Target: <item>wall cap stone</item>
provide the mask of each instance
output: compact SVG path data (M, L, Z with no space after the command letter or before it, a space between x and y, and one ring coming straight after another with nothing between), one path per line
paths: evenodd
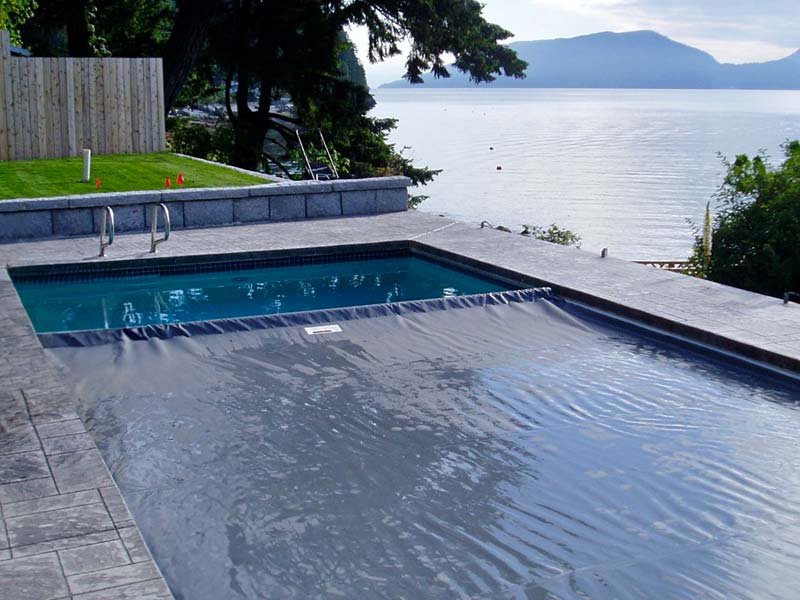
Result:
M413 184L409 178L402 176L385 177L360 179L341 179L332 181L333 191L355 191L377 189L391 189L408 187ZM380 185L375 184L379 180Z
M313 194L334 192L391 189L407 187L411 185L411 180L405 177L375 177L377 178L324 181L304 181L282 180L275 183L249 186L160 190L150 190L123 192L95 193L80 195L0 200L0 212L17 212L75 208L88 208L108 206L118 206L167 202L184 202L198 200L212 200L287 195Z

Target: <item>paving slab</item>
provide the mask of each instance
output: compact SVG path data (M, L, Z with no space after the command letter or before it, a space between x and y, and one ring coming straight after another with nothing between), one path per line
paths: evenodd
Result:
M58 558L53 552L45 555L7 560L0 563L0 582L2 582L2 600L53 600L67 596L69 592L65 578L62 572Z
M0 485L0 503L10 503L53 495L58 493L54 481L48 472L46 477L36 479L32 479L16 483Z
M81 433L86 432L82 421L78 418L73 419L37 425L36 429L41 438L49 438Z
M103 500L110 515L115 524L125 523L131 521L131 516L127 508L119 491L115 486L100 489Z
M114 485L99 452L95 447L91 449L53 455L48 459L57 485L60 493Z
M78 594L73 596L73 600L170 600L172 596L163 579L158 578L145 581L83 594Z
M114 525L103 503L95 503L86 505L24 515L5 519L11 548L46 542L114 529Z
M86 450L96 447L92 438L88 433L84 432L64 436L48 438L43 438L41 442L46 455L50 455L82 450Z
M3 507L3 514L6 519L21 516L92 504L98 504L103 502L98 489L84 491L50 496L5 504Z
M123 542L117 539L111 541L60 551L59 555L64 572L67 576L101 570L116 567L132 563Z
M23 428L29 426L25 404L19 394L15 394L3 389L0 393L0 448L2 448L2 436L19 428Z
M0 434L0 454L9 454L34 451L40 449L40 443L32 426L28 426L9 430L4 433Z
M19 394L15 394L0 390L0 455L35 451L40 449L41 445L34 429L30 422L25 404Z
M74 575L67 577L70 592L75 595L112 588L135 583L147 581L158 578L160 574L153 563L143 562L134 564L115 567L107 569Z
M50 474L44 454L41 450L4 455L0 455L0 484L6 484L47 477Z
M87 534L56 539L23 546L19 546L12 548L12 552L15 557L29 556L75 548L118 539L118 535L115 529L108 529L101 531Z
M145 561L150 559L150 554L142 538L140 533L136 527L127 527L118 529L119 535L133 563Z
M78 419L73 399L65 392L61 386L55 389L45 389L31 385L29 381L25 389L26 401L31 421L37 426L45 424ZM36 384L44 383L43 379L37 379Z

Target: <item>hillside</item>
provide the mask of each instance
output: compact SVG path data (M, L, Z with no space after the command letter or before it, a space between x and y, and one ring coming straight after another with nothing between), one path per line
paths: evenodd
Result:
M509 45L529 64L526 78L521 80L503 77L488 85L495 87L637 88L679 88L800 89L800 51L782 60L741 65L721 64L708 53L672 40L653 31L636 31L623 33L606 32L565 39L515 42ZM414 87L434 87L438 88L469 87L473 85L463 73L453 70L450 78L436 79L429 75L425 77L425 83ZM406 81L399 80L381 87L410 87Z

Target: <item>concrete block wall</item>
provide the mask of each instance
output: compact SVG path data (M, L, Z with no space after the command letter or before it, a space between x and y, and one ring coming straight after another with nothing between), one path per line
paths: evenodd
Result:
M0 201L0 243L26 239L90 235L99 233L103 207L110 206L114 210L116 233L148 230L151 223L151 206L161 203L168 205L172 229L211 227L230 224L353 216L405 211L408 207L408 187L411 181L403 176L321 182L305 181L284 181L262 185L228 188L212 188L97 194L48 198Z

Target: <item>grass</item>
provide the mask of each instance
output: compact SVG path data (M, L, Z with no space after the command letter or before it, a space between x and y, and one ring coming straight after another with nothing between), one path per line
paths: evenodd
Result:
M239 186L270 183L266 180L229 169L167 153L92 156L91 183L82 183L82 158L51 159L0 162L0 199L25 198L108 192L117 192L141 190L159 190L165 188L165 178L170 177L173 189L179 188L176 181L179 173L184 175L184 188ZM95 178L101 179L101 188L96 188Z

